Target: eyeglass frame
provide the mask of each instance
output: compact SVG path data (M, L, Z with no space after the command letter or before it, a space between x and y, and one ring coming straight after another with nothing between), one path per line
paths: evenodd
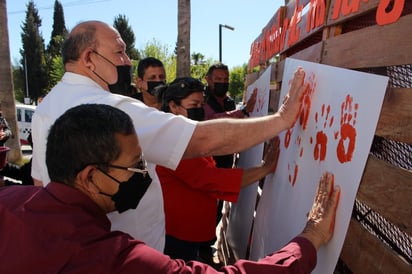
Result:
M126 167L117 165L109 164L100 164L105 166L107 166L106 167L118 169L125 170L136 173L140 173L144 175L145 176L148 172L146 159L144 161L143 154L142 152L140 159L140 161L138 162L136 167Z

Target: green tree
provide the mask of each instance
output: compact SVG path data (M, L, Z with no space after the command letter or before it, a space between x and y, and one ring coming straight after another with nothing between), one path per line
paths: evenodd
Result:
M213 64L213 60L212 59L204 60L205 56L203 54L199 53L192 53L191 58L192 56L192 61L190 69L191 73L191 77L196 78L204 82L205 84L205 82L204 78L206 74L209 67Z
M24 72L22 67L18 65L19 66L13 66L12 68L13 80L14 88L15 100L22 103L24 102L24 98L26 97L24 93L24 84L25 86Z
M55 84L60 81L63 76L64 72L65 72L63 63L62 56L56 56L51 60L50 69L49 78L50 76L50 82Z
M203 54L199 53L192 53L191 57L193 62L191 63L194 65L198 65L204 63L204 60L205 56Z
M47 48L47 53L49 57L51 61L54 57L62 55L61 54L61 50L62 44L67 34L67 30L65 25L65 21L63 8L61 4L58 0L55 0L54 7L53 22L53 26L51 35L51 39Z
M23 48L20 52L22 56L21 63L25 71L25 75L28 75L26 80L28 83L29 95L32 100L36 102L41 97L47 93L48 81L48 72L46 63L44 41L39 31L41 24L41 20L38 14L38 11L33 1L29 1L27 8L26 17L22 27L22 44Z
M140 59L139 57L139 53L135 47L135 36L133 31L129 24L127 17L124 15L117 15L119 16L115 17L113 26L117 29L126 45L126 52L130 59L136 60Z
M238 102L242 100L243 94L245 87L245 83L247 71L247 64L242 65L244 66L238 66L233 68L230 72L230 81L229 92L232 98L234 98L236 102Z
M168 83L176 78L176 57L174 53L171 53L171 51L167 45L161 44L158 40L154 39L146 43L145 48L140 50L141 54L141 58L143 59L147 57L153 57L159 59L164 65L166 73L167 81Z

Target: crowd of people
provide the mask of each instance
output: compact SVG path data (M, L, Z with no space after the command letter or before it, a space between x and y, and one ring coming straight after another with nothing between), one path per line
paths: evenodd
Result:
M178 78L167 85L165 70L161 61L151 57L140 60L135 87L131 82L131 61L125 52L126 46L116 29L101 21L86 21L75 26L63 43L62 54L65 71L61 81L52 89L37 108L32 121L33 151L31 173L34 186L8 186L0 189L1 232L2 246L2 252L11 258L0 264L0 273L38 272L43 273L101 273L218 273L308 273L316 266L316 251L332 238L335 214L341 189L333 186L333 175L326 173L322 176L307 222L301 233L281 249L256 262L243 260L219 269L209 261L202 264L201 251L215 240L214 232L219 211L218 200L236 201L240 188L256 181L275 170L279 152L277 135L292 126L298 118L303 94L305 73L303 68L297 68L287 94L279 111L265 117L248 118L257 98L255 92L240 110L233 109L234 102L227 95L229 77L227 66L220 64L212 65L206 76L207 87L199 80L188 77ZM270 139L262 165L244 170L233 168L233 154ZM232 165L220 165L217 156L225 156Z

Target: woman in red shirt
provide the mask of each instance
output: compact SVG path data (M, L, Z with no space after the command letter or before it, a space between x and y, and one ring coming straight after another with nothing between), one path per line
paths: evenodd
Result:
M230 168L217 168L212 157L206 157L182 160L175 171L158 165L156 169L161 183L164 199L164 205L166 221L166 240L164 253L173 258L181 258L187 261L199 259L198 255L199 247L215 238L217 203L219 199L231 202L236 202L239 194L240 188L254 183L275 170L279 153L278 145L280 140L274 139L269 145L262 165L248 169ZM162 110L187 117L191 119L200 121L204 119L204 113L203 106L204 102L203 85L199 80L190 77L176 78L169 86L158 89L158 96L162 101Z

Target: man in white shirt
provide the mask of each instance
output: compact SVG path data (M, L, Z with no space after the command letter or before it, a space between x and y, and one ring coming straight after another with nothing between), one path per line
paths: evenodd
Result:
M121 230L146 243L159 251L163 251L165 230L162 194L159 181L154 170L154 163L174 169L182 158L190 158L209 155L220 155L241 151L269 139L292 126L299 114L304 87L303 85L305 74L302 68L297 69L290 90L278 112L266 117L247 119L221 119L202 122L197 122L178 116L167 114L146 106L140 101L116 94L129 87L131 81L130 77L131 62L125 51L126 46L119 33L110 25L97 21L86 21L75 26L63 44L62 55L66 73L58 84L54 87L37 108L32 121L33 152L32 175L37 185L45 185L50 181L45 161L45 154L48 131L54 121L68 109L81 104L94 103L111 105L125 111L133 120L146 161L150 162L149 171L153 181L137 208L123 213L112 213L108 216L112 222L112 230Z

